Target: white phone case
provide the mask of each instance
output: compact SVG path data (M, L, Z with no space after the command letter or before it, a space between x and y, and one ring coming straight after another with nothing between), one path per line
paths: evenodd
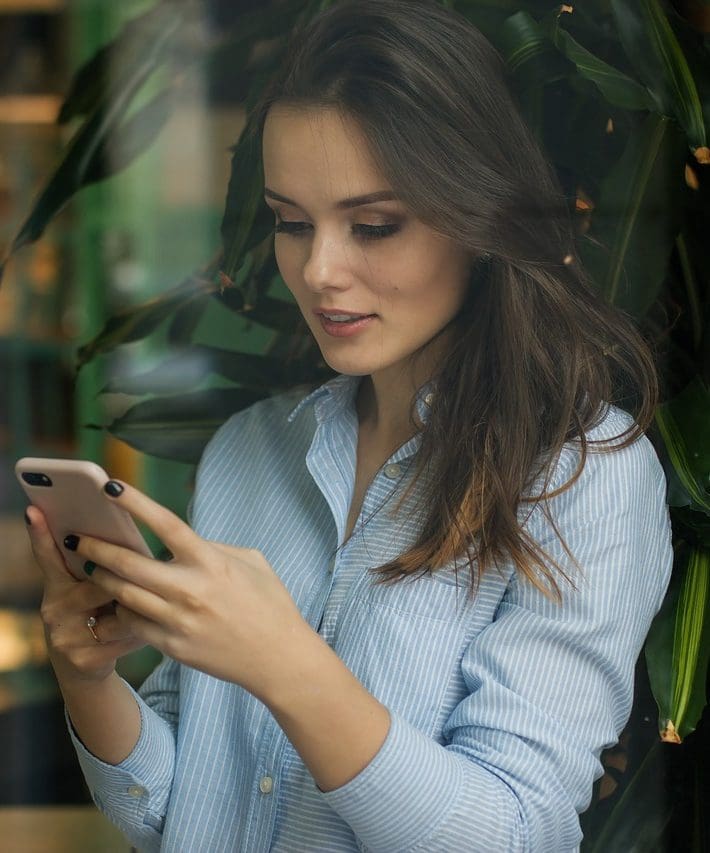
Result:
M71 572L77 579L86 580L83 568L84 559L63 546L63 541L68 534L87 535L129 548L146 556L153 556L131 516L106 495L103 489L109 477L103 469L93 462L74 460L25 457L16 462L15 470L17 478L32 504L43 512L53 537Z

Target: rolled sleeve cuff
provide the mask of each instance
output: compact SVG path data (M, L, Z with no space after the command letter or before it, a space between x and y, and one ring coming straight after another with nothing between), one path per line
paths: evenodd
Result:
M464 772L459 758L391 711L391 722L389 731L379 751L369 764L349 782L333 791L321 792L325 802L345 820L364 845L371 850L393 853L415 849L433 835L455 805L464 784Z
M99 759L88 751L77 735L65 709L65 715L69 731L86 783L97 806L111 819L126 831L126 827L149 827L157 832L161 831L171 788L175 756L175 740L171 727L149 707L131 687L127 685L136 699L141 714L141 729L138 741L129 756L117 765L111 765Z

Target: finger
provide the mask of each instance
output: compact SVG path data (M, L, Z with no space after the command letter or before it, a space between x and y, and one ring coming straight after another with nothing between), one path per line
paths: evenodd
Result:
M139 643L139 648L148 645L166 653L166 642L167 632L162 626L150 619L134 611L129 610L119 605L116 609L115 618L124 631L128 632L133 639L132 642Z
M117 613L95 616L96 621L93 627L94 632L102 644L113 644L120 643L133 648L138 648L144 645L143 641L135 636L126 620L119 617Z
M113 610L113 600L109 593L98 586L91 584L77 582L75 586L58 600L58 605L64 613L72 612L89 613L97 611L102 608Z
M156 644L161 642L165 635L165 631L152 621L118 604L114 613L103 616L97 616L93 626L94 640L104 645L116 644L126 649L122 654L139 649L147 645L154 645L159 648Z
M175 514L140 491L120 481L110 480L103 489L107 499L116 501L133 516L151 529L169 549L176 558L192 556L201 541L188 525Z
M111 598L127 609L148 619L165 624L169 622L172 608L162 597L147 589L131 582L102 567L97 566L91 570L89 577L91 584L99 587Z
M88 647L99 647L107 658L114 661L145 646L143 641L135 638L125 639L120 639L115 641L105 638L107 627L101 621L94 627L95 639L86 627Z
M84 559L84 569L88 577L93 573L93 567L98 566L108 570L114 575L164 598L169 597L179 583L175 579L176 566L166 567L166 564L137 553L127 548L87 536L82 536L77 540L76 553Z
M114 608L112 599L107 592L94 584L75 582L74 587L63 588L58 592L54 589L54 594L45 590L40 610L41 616L46 630L52 632L63 630L68 630L67 626L84 622L91 615L113 612Z
M68 586L75 585L79 583L71 573L62 555L53 538L43 514L37 507L29 506L25 513L28 533L32 550L36 561L45 579Z

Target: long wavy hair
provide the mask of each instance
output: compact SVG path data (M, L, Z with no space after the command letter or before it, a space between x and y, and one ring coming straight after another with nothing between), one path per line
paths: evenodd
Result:
M511 94L504 62L486 38L461 15L430 0L347 0L334 4L295 33L285 62L255 110L253 125L260 135L267 113L274 104L338 109L357 120L369 142L373 159L400 199L419 219L477 255L467 299L454 323L453 345L437 368L435 401L422 435L414 480L427 471L426 513L421 532L412 549L374 570L385 583L429 571L463 558L469 569L472 594L482 573L511 559L518 572L548 594L559 596L558 579L571 577L526 533L521 505L538 505L550 517L547 500L572 485L583 469L588 450L611 450L631 444L650 425L659 391L651 353L631 321L596 295L577 258L570 207ZM619 404L634 415L634 423L612 442L593 448L585 433L602 417L607 403ZM552 491L554 464L565 443L576 440L581 451L578 469L567 482Z

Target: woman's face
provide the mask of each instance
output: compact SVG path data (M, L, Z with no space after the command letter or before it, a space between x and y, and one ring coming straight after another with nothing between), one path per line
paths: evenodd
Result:
M465 299L471 266L470 254L417 219L398 201L370 156L366 139L355 121L334 110L319 108L296 108L277 105L270 110L264 126L263 147L266 201L276 216L275 253L282 277L295 298L329 366L341 373L353 375L379 374L402 378L412 355L424 346L455 317ZM423 360L431 371L437 348L444 342L440 338Z

